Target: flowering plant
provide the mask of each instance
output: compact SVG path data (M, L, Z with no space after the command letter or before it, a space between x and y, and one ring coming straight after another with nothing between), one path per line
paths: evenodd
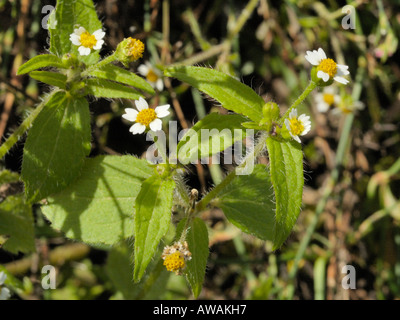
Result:
M304 181L302 139L311 129L310 116L298 113L298 105L316 88L330 85L334 81L347 84L348 67L328 58L322 49L307 52L305 57L313 66L310 84L284 114L276 103L267 102L252 89L226 73L205 67L175 65L163 66L163 75L168 78L175 78L210 96L231 112L226 114L210 113L182 135L174 150L168 155L162 128L171 112L170 104L163 104L154 108L145 100L164 88L158 80L163 76L152 71L148 63L139 69L151 83L116 64L120 63L125 67L142 57L145 49L142 41L129 37L120 42L113 54L101 60L100 51L107 38L91 0L71 1L58 0L58 6L48 22L56 28L50 29L50 53L34 57L19 68L18 75L28 74L53 88L20 127L3 145L1 151L2 157L25 131L29 130L24 150L21 177L25 186L26 206L40 202L42 212L54 228L63 231L66 237L92 245L113 246L128 238L134 238L134 281L140 282L148 269L153 270L158 260L169 271L186 276L196 298L201 290L208 257L208 229L200 214L210 208L220 208L230 222L244 232L271 242L274 249L280 248L291 233L301 210ZM149 161L129 155L88 157L91 150L91 133L88 97L134 100L136 108L126 108L122 118L130 122L129 131L133 134L147 133L159 155ZM235 160L237 165L209 192L200 196L196 190L189 190L184 178L187 164L208 159L244 140L249 140L244 155L241 149ZM25 247L8 243L10 251L32 250L32 232L26 232ZM268 166L256 162L266 152L269 160ZM161 254L159 245L162 241L168 243ZM214 132L204 138L204 132L210 130ZM171 218L173 213L177 213L173 223ZM82 12L78 17L72 12Z

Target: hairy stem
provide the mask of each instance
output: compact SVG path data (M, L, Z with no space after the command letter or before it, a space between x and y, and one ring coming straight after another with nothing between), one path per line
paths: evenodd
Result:
M322 196L317 205L313 219L308 227L305 236L303 237L298 250L296 254L293 266L289 274L289 283L287 297L288 299L292 299L294 294L294 280L297 274L299 263L303 258L303 257L318 223L320 217L325 208L326 204L334 189L339 177L340 168L344 160L347 147L350 140L350 135L354 118L354 114L350 114L346 118L344 126L341 134L335 159L336 164L330 176ZM357 101L360 97L362 86L362 81L364 78L365 68L359 68L356 78L356 83L354 86L352 95L353 101Z
M21 124L8 138L0 147L0 159L4 157L7 152L12 148L31 126L33 122L42 110L47 103L51 98L58 90L55 90L49 95L40 103L38 105L33 111Z
M265 147L265 143L268 133L266 132L262 132L255 146L252 150L244 159L242 163L233 170L214 188L205 196L204 196L202 200L198 202L194 210L199 213L204 210L207 206L226 186L230 184L235 177L238 169L242 169L246 167L250 162L254 163L257 157L261 154Z
M230 41L240 32L244 25L250 17L252 13L257 5L259 1L260 0L250 0L246 6L242 11L239 17L236 21L235 26L230 31L228 36L228 40Z
M95 64L90 66L85 70L82 72L81 76L84 77L88 76L91 72L95 70L100 69L105 66L117 60L117 58L114 51L114 53L113 54Z
M307 97L317 86L318 85L314 82L312 81L311 80L309 84L303 92L289 108L285 113L281 119L280 119L279 123L282 124L285 119L289 116L290 112L303 102Z

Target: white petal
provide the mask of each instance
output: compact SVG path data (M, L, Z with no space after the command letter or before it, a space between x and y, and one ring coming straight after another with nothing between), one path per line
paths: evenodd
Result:
M135 111L137 110L130 108L126 108L128 109L125 109L126 114L123 114L122 117L127 120L130 121L136 121L137 115L138 115L138 111Z
M327 93L328 94L335 94L336 92L336 87L332 86L327 86L329 87L324 87L323 94Z
M308 125L308 127L307 125L301 134L301 136L303 136L307 134L310 130L311 129L311 125Z
M347 70L349 67L348 65L337 64L337 68L338 66L339 68Z
M310 122L309 120L310 118L311 117L304 114L303 114L299 116L298 119L299 121L303 123L304 126L306 122Z
M289 114L289 118L292 119L297 117L297 109L293 109Z
M101 49L103 44L104 44L104 40L98 40L95 46L93 46L94 51L95 50L99 50Z
M72 43L73 44L78 46L81 45L80 38L81 37L75 34L76 33L72 33L70 36L70 40Z
M307 51L307 53L305 57L307 61L308 61L313 65L318 65L320 62L320 60L318 56L317 51Z
M156 113L158 118L162 118L167 116L171 113L168 110L170 106L169 104L165 105L164 105L156 107L155 110Z
M323 49L321 48L319 48L318 51L318 55L320 59L320 61L327 58L327 57Z
M364 103L360 102L361 101L357 101L353 103L355 104L353 105L356 110L363 110L365 107Z
M7 276L4 272L0 272L0 285L3 285L7 277Z
M164 81L160 78L159 78L156 83L155 86L156 87L158 91L162 91L164 87L163 82Z
M83 33L87 31L86 30L84 27L79 27L79 28L74 30L74 33L79 36Z
M285 122L284 122L288 131L290 132L291 130L290 126L290 122L289 119L285 119Z
M320 71L317 72L317 77L321 79L325 82L327 82L328 81L330 77L329 78L329 74L326 73L320 70Z
M311 129L311 121L308 119L311 117L307 116L302 118L305 120L303 121L302 119L302 123L304 127L304 128L301 134L302 136L308 133ZM299 118L300 120L300 117Z
M318 103L324 100L323 96L324 97L325 90L324 93L319 92L315 94L315 96L314 97L316 102Z
M324 112L328 111L328 110L330 106L326 102L322 101L321 101L317 103L317 108L318 112L324 113Z
M294 140L300 143L301 143L301 142L300 138L296 135L297 136L292 135L292 133L290 133L290 134Z
M335 76L334 79L334 80L338 82L346 85L346 84L350 82L348 80L344 78L339 76Z
M101 29L96 30L93 34L94 37L95 35L96 40L102 40L105 35L105 32Z
M135 104L138 110L141 111L148 108L149 107L147 102L146 101L146 100L141 97L140 96L139 100L135 100Z
M10 298L11 294L9 289L7 288L1 288L0 293L0 300L6 300Z
M78 49L78 50L81 56L82 54L82 56L89 55L91 51L91 49L89 48L87 48L83 46L80 46Z
M348 66L342 65L337 65L337 75L341 76L350 74L350 72L348 70Z
M135 123L134 125L130 127L129 131L133 134L140 134L144 132L146 128L146 126L140 123Z
M137 69L139 73L143 76L147 76L147 75L149 71L148 65L147 67L145 64L141 64L138 68L139 69Z
M162 129L162 121L160 119L156 119L152 121L149 126L152 131L158 131Z

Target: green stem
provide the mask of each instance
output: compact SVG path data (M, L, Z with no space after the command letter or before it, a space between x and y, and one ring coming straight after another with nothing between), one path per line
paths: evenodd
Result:
M390 176L397 174L400 170L400 158L385 172Z
M90 66L85 70L82 72L81 76L83 77L87 77L91 72L95 70L100 69L106 65L107 65L117 60L117 58L115 52L113 54L95 64Z
M250 0L246 6L242 11L239 17L236 21L234 28L229 32L228 39L230 41L240 32L244 25L250 17L252 13L257 5L259 1L260 0Z
M33 122L44 107L50 99L58 90L55 90L44 99L32 112L22 123L8 138L0 147L0 159L2 159L8 151L12 148L31 126Z
M330 176L322 196L317 205L313 219L307 229L306 234L302 239L294 260L293 266L289 273L289 281L287 297L288 299L292 299L294 294L294 280L297 274L299 263L302 259L309 244L318 223L320 217L325 208L327 201L331 195L339 177L339 171L344 159L346 149L350 140L350 135L354 118L354 114L350 114L346 118L344 126L341 134L335 159L335 166ZM360 96L362 88L362 82L365 72L365 68L359 67L356 79L356 83L354 86L352 95L353 101L357 101Z
M266 132L262 132L255 146L251 152L246 156L242 163L233 170L223 179L221 183L211 190L207 195L203 197L201 201L198 202L194 210L198 213L204 210L211 201L216 198L219 193L235 178L237 170L245 168L248 164L250 162L254 163L257 157L261 154L265 147L265 143L268 133Z
M281 119L279 120L279 124L281 124L282 125L284 120L289 116L290 112L294 109L305 100L310 93L317 87L317 85L314 81L310 81L309 85L306 88L303 92L297 99L290 107L285 113Z
M168 66L168 67L172 67L176 66L185 65L187 66L194 65L209 59L217 55L226 50L227 44L228 43L224 42L223 43L213 46L209 49L196 54L186 59L176 63L174 63Z
M235 25L230 31L228 35L226 40L219 44L211 47L210 48L180 62L169 65L171 67L181 65L193 65L209 59L224 52L227 53L230 51L232 43L233 38L239 33L251 15L260 0L250 0L246 7L242 10L241 14L236 21Z
M196 206L196 211L199 212L203 211L212 200L231 182L236 175L236 170L232 170L221 182L221 183L216 186L200 200Z

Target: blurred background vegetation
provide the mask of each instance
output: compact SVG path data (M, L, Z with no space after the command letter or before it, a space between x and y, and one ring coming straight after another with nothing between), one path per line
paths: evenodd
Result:
M131 65L133 72L145 60L156 66L180 63L214 67L236 76L269 101L276 101L284 111L308 84L310 67L304 56L307 50L322 48L339 63L349 65L351 82L338 91L342 102L332 106L328 112L318 112L315 91L302 105L300 110L312 116L312 131L302 140L305 154L305 185L302 211L292 234L280 250L273 253L271 244L242 233L225 220L222 212L215 210L205 212L203 216L210 229L210 254L201 299L400 299L400 55L397 49L400 29L400 2L387 0L346 2L342 1L198 0L194 1L174 0L101 0L94 1L106 32L106 44L101 52L103 56L109 54L124 37L132 36L146 42L145 58ZM63 235L52 229L42 215L38 206L34 206L36 252L13 254L0 248L0 270L6 270L9 277L8 285L17 299L185 299L192 297L184 278L159 270L154 271L159 277L148 276L141 285L132 285L132 246L129 242L113 248L91 247L65 239ZM35 55L48 52L48 33L42 26L42 21L50 11L41 9L46 5L55 6L55 1L0 0L0 136L4 138L18 126L24 116L34 107L42 93L48 92L48 86L24 76L15 76L20 65ZM142 157L148 145L141 136L134 136L129 133L127 124L120 119L123 111L132 101L92 100L92 156L103 154L134 154ZM175 111L171 120L177 120L181 128L189 127L209 112L227 112L198 92L175 80L164 79L164 89L153 100L171 103ZM189 185L203 192L218 182L229 166L190 166ZM1 168L18 173L21 168L23 138L0 163ZM41 286L41 265L52 264L57 268L57 290L43 290ZM345 290L342 286L344 265L353 265L356 272L356 289ZM23 189L20 183L10 183L1 179L0 202ZM355 29L346 29L341 26L346 13L341 10L347 3L355 8Z

